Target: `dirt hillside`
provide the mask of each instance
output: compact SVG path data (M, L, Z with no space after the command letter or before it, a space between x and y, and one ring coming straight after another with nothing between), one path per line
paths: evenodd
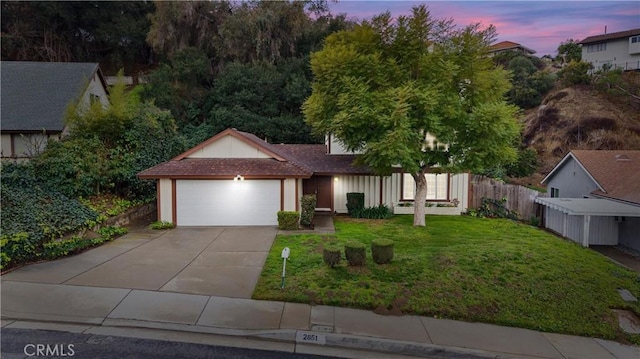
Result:
M528 112L522 120L524 129L524 141L527 146L537 151L539 162L538 174L527 182L536 182L552 169L557 162L571 150L578 149L640 149L640 101L632 96L619 94L614 95L595 90L590 86L575 86L556 90L550 92L539 107ZM639 74L630 74L629 78L635 82Z

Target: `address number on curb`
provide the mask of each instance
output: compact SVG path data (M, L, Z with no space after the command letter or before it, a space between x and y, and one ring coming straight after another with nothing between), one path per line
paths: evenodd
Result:
M319 334L314 332L298 331L296 335L296 342L301 343L306 343L319 344L323 345L326 344L326 336L323 334Z

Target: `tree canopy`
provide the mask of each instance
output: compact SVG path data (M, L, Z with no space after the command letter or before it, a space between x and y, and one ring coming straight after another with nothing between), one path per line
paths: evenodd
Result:
M578 62L581 61L582 55L582 49L577 40L572 39L568 39L560 44L557 49L559 57L563 58L563 63L569 63L572 61Z
M352 30L340 31L327 37L323 49L311 55L311 65L314 76L311 95L302 106L305 119L317 134L333 133L349 150L361 151L358 161L369 166L381 175L391 173L395 166L400 166L404 172L410 173L416 182L416 199L426 199L426 172L475 171L500 163L507 163L515 160L516 150L511 146L520 129L515 118L517 107L506 103L504 97L510 87L508 71L494 65L487 55L487 47L495 36L495 27L482 28L477 23L457 30L451 20L434 20L425 5L413 7L411 16L401 16L394 20L388 12L361 23ZM414 219L414 225L425 225L424 206L416 201Z

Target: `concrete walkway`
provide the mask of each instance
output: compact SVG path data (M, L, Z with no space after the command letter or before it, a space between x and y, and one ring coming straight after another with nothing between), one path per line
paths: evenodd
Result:
M161 232L137 230L108 244L73 257L24 267L1 277L1 305L2 327L59 330L97 334L170 339L246 347L249 340L254 348L314 354L371 358L413 356L432 358L525 358L640 359L640 348L599 339L538 332L532 330L417 316L383 316L365 310L248 299L258 276L276 232L275 228L182 228ZM316 222L316 233L331 233L333 226L330 220L323 224ZM344 350L359 350L347 355ZM220 342L219 337L232 341Z

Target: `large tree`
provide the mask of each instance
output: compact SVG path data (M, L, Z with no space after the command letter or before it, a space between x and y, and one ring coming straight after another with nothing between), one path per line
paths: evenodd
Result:
M451 20L433 20L426 6L413 7L411 16L401 16L394 20L388 12L358 25L352 30L335 33L327 38L322 50L311 55L311 66L315 77L312 86L312 94L302 106L305 118L318 134L332 133L351 151L361 151L357 161L370 167L381 175L390 174L398 165L405 172L411 174L416 183L414 225L425 226L424 200L427 193L426 174L430 172L461 171L476 171L496 164L512 162L517 153L512 145L520 130L515 117L518 108L506 103L504 97L510 86L508 72L494 65L487 55L487 47L495 36L495 29L491 27L483 29L477 24L456 30Z

